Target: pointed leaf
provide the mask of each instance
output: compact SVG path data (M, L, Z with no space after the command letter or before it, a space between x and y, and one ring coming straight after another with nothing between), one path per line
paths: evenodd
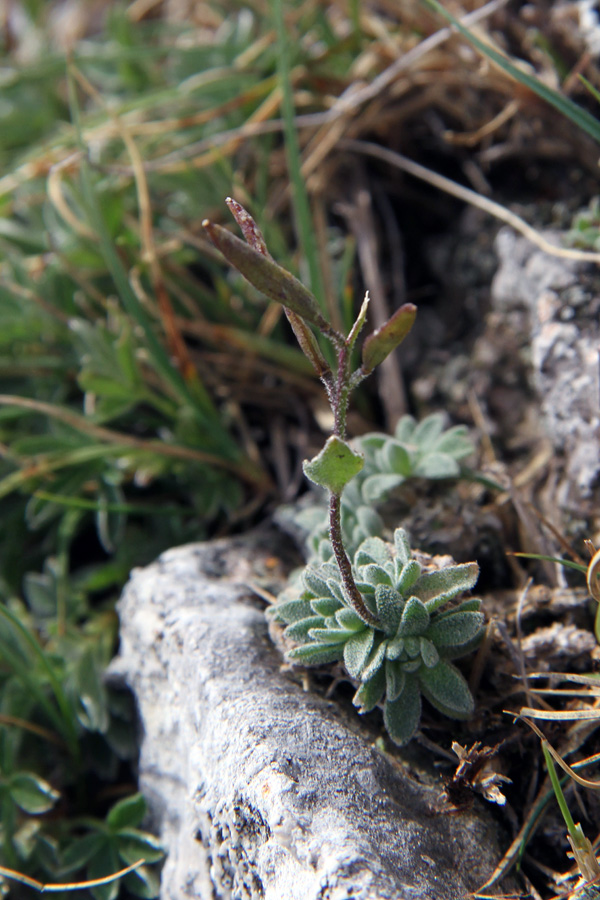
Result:
M412 593L412 588L419 578L422 570L420 564L415 560L410 560L407 564L401 567L397 573L396 582L396 588L399 593L404 596L409 593ZM396 560L396 565L398 570L400 561Z
M398 592L393 587L383 584L379 584L375 590L375 598L378 618L387 633L391 635L396 634L404 606L404 602Z
M384 708L384 722L391 739L398 745L406 744L414 735L419 725L421 714L421 700L418 682L414 676L406 675L404 687L399 697L394 700L386 700Z
M311 628L308 633L309 638L314 641L325 644L337 644L346 642L349 638L350 634L346 629L340 628L325 628Z
M119 831L118 838L118 851L121 858L126 865L132 865L140 859L144 859L145 862L152 863L156 862L164 857L165 852L157 838L149 833L132 828Z
M231 197L227 197L225 201L242 232L246 241L250 246L263 255L271 258L263 236L255 221L245 208Z
M361 631L365 626L362 620L352 609L342 608L336 612L335 617L340 626L350 631Z
M386 473L377 473L366 477L362 485L362 494L365 501L369 503L377 503L393 490L398 487L406 480L403 475Z
M423 694L439 711L454 718L468 718L473 712L474 702L466 681L460 672L449 662L442 660L432 668L422 667L419 671L419 680Z
M49 783L32 773L21 772L12 776L8 783L8 790L13 802L25 812L31 815L38 815L46 812L52 808L60 796Z
M284 623L291 624L311 616L312 612L312 606L309 601L302 599L294 599L277 604L271 608L272 614L276 620Z
M146 812L146 802L144 796L140 793L136 793L116 803L110 810L106 818L106 823L111 831L116 831L126 828L135 828L140 824Z
M402 568L411 561L411 550L407 534L405 530L401 528L397 528L394 533L394 544L396 555L396 562L401 564Z
M360 506L356 511L356 516L358 524L363 533L362 540L372 536L380 536L384 528L384 524L380 515L370 506Z
M408 478L412 473L412 462L411 457L405 446L399 442L390 438L383 447L381 453L385 466L385 470Z
M477 563L472 562L454 566L449 566L433 572L424 573L412 587L412 592L425 603L430 613L462 592L471 589L476 583L479 573L479 568Z
M144 864L132 872L128 873L123 880L128 892L129 893L144 900L152 900L160 895L160 881L157 872Z
M301 317L284 306L284 311L300 347L302 351L311 363L317 374L320 378L327 373L330 373L330 368L321 351L314 335L308 326Z
M435 448L437 452L448 454L457 460L471 455L475 449L468 435L468 430L466 426L460 425L451 428L442 434L436 443Z
M376 707L381 700L384 694L386 685L385 670L382 665L373 676L368 680L362 683L353 698L353 704L358 707L359 714L363 714L369 712Z
M329 592L334 598L338 600L339 604L344 604L346 603L344 592L339 580L339 573L336 573L336 577L327 580L327 587Z
M325 577L312 566L307 566L302 573L302 581L307 590L308 590L312 593L314 597L327 597L328 595L327 582Z
M389 544L377 537L368 538L360 544L355 556L354 565L358 567L372 563L376 563L383 566L391 560L391 552Z
M411 415L405 415L401 417L396 426L394 434L396 439L403 444L414 443L413 436L416 426L416 420Z
M59 873L61 877L82 868L98 853L105 842L105 836L98 831L94 831L85 835L80 838L71 839L68 845L61 856L61 863Z
M424 637L420 637L419 640L419 644L420 654L424 664L427 668L431 668L439 662L440 657L435 645L431 641Z
M368 290L367 290L357 318L354 323L346 341L348 348L352 348L365 323L369 305L370 299Z
M89 880L99 879L116 873L122 868L114 839L109 841L105 840L104 844L98 853L91 860L86 873ZM120 881L118 879L90 889L95 900L115 900L120 890Z
M405 642L403 637L397 637L392 640L387 642L386 655L388 659L393 661L399 659L403 654L406 658L405 649Z
M331 333L331 328L320 312L315 298L300 281L272 260L237 237L223 227L204 219L202 224L214 244L233 267L238 271L256 288L270 299L283 305L327 334Z
M314 612L314 613L324 617L329 617L335 615L338 610L340 610L340 604L337 599L326 597L319 597L321 598L316 598L310 601L310 606Z
M160 894L160 880L156 871L146 866L141 866L124 877L123 882L129 893L136 897L140 897L144 900L152 900Z
M102 676L102 670L92 647L84 651L77 664L75 672L74 686L77 693L76 702L76 714L78 719L87 730L105 733L109 725L109 719L107 692Z
M371 373L392 351L398 347L408 334L412 327L416 316L416 307L408 302L397 310L386 323L367 337L363 345L362 354L362 369L365 374Z
M366 629L347 640L344 649L344 664L346 669L351 677L355 678L359 678L369 656L374 640L374 631L370 627Z
M385 585L391 587L391 577L383 567L375 563L371 563L364 566L358 567L361 580L371 584L373 588L379 585Z
M364 457L352 450L348 443L335 436L331 436L319 454L311 460L303 463L303 471L311 481L326 488L336 495L340 495L344 487L362 468L364 464Z
M417 597L411 595L404 608L400 624L398 630L398 636L407 637L417 635L422 635L429 625L430 617L426 607Z
M396 663L388 659L385 666L386 676L386 702L396 700L401 694L405 686L406 680L406 675L403 669Z
M310 616L309 618L303 619L293 623L286 628L284 632L284 637L299 643L307 640L310 628L319 628L323 626L325 620L320 616Z
M462 611L453 613L439 620L434 620L427 630L426 635L437 647L458 646L469 642L480 633L484 624L484 615L479 612Z
M336 645L328 645L312 643L297 647L287 653L287 658L292 661L306 666L315 665L322 665L337 661L342 658L344 648L344 644Z
M412 435L412 443L416 444L425 451L429 449L433 450L436 446L437 439L442 434L446 417L444 413L434 413L429 415L416 425Z
M386 641L382 641L373 648L364 668L361 676L364 681L367 681L372 678L379 669L384 669L385 654L387 647Z
M412 474L416 477L435 479L453 478L460 475L460 467L456 461L449 454L434 452L426 455L416 463Z

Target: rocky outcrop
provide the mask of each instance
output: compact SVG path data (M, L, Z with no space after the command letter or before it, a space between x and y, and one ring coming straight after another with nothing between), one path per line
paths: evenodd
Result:
M360 721L347 718L336 704L306 690L282 668L282 659L269 639L264 614L250 586L265 574L276 558L277 535L260 531L247 537L187 546L167 552L153 565L134 572L120 602L121 650L111 667L110 677L131 687L137 701L141 732L139 783L148 801L154 825L168 852L162 879L163 899L242 900L359 900L464 900L485 881L499 857L493 818L477 803L468 811L450 814L440 811L441 781L416 775L397 760L385 755L363 736Z

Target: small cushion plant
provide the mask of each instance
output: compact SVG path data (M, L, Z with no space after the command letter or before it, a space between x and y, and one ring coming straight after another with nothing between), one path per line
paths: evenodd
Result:
M271 612L276 621L285 624L284 638L296 645L286 654L291 661L311 665L342 661L348 674L359 683L353 703L366 713L383 701L385 726L392 739L399 744L406 743L415 733L421 717L421 694L441 712L455 718L467 718L473 712L473 700L466 681L450 661L465 654L478 644L483 634L483 617L478 599L468 599L448 609L442 608L462 592L473 587L478 577L478 565L470 563L423 572L419 562L412 558L406 533L397 528L393 546L379 538L367 538L354 555L353 571L357 587L378 624L367 624L348 604L337 567L331 563L323 563L316 568L309 566L302 572L301 581L282 594Z
M470 716L474 703L466 681L450 661L472 649L483 636L483 620L478 600L472 598L440 612L442 606L473 587L478 577L478 564L448 565L434 571L423 571L419 562L411 557L407 536L402 529L396 529L393 547L374 535L383 525L380 517L367 506L411 475L440 478L459 474L458 460L472 450L463 429L457 427L443 434L443 417L431 416L418 426L409 416L401 420L394 438L376 434L364 440L364 455L345 441L347 411L350 393L407 337L416 316L416 307L406 303L363 342L360 367L351 372L352 353L368 314L368 293L348 336L336 331L323 316L316 299L299 281L275 263L254 220L235 200L226 200L243 233L246 243L207 219L202 223L212 241L231 264L265 295L282 304L298 342L323 383L334 415L334 431L319 454L303 466L308 479L327 490L329 497L329 541L315 530L316 546L312 548L319 566L309 565L272 608L275 619L286 625L284 636L293 644L287 655L290 660L310 666L342 660L350 677L359 683L354 702L363 713L384 702L384 721L392 739L400 745L411 739L420 723L422 694L441 712L460 719ZM332 344L337 364L329 366L310 327L313 326ZM364 469L364 475L349 488L357 498L356 508L342 503L342 491Z

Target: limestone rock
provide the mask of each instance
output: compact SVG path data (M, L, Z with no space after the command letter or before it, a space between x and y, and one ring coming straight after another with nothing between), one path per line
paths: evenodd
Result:
M565 477L556 493L557 503L576 504L591 497L600 473L600 417L598 401L598 383L600 336L600 300L597 277L587 264L550 256L507 227L499 232L496 243L500 265L492 284L492 301L495 309L509 316L520 308L529 311L529 340L534 384L541 403L541 409L547 432L556 452L565 459ZM559 236L549 232L546 237L559 243Z
M360 721L347 720L334 703L307 692L282 669L282 659L268 638L264 614L248 586L265 574L275 558L278 537L263 531L241 538L182 547L163 554L155 564L134 572L120 602L121 646L108 677L130 686L137 700L141 728L140 785L148 801L154 827L169 852L162 875L161 897L177 900L189 897L216 900L464 900L485 881L500 857L494 820L478 800L470 811L447 815L439 810L440 782L429 784L375 748L361 733Z

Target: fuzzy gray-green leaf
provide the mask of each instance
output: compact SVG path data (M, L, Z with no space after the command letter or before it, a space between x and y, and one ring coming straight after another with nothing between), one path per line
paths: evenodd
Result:
M407 565L411 560L411 552L407 534L403 529L397 528L394 533L394 543L396 555L396 565L401 567L400 569Z
M311 616L312 612L310 601L303 599L292 599L276 605L269 610L274 617L278 620L289 624Z
M369 656L374 640L374 631L370 628L366 628L365 630L355 635L347 640L344 647L344 664L351 677L358 678L362 671Z
M444 617L440 621L434 620L427 630L426 635L437 647L456 646L469 643L481 630L484 622L484 615L479 612L459 611Z
M419 670L419 679L422 691L426 698L441 712L455 718L466 718L472 714L474 705L472 696L466 681L459 671L447 661L443 660L432 668L423 668Z
M362 683L353 698L353 704L358 707L361 714L371 711L381 700L384 694L386 685L385 670L382 665L369 680Z
M401 476L409 477L412 472L412 462L411 457L406 447L398 441L390 437L382 448L381 453L386 470Z
M397 440L402 443L414 443L413 438L417 423L413 416L407 415L403 415L397 423L394 434Z
M321 597L310 600L310 606L314 613L327 618L336 614L336 613L340 608L340 604L338 600L330 597Z
M436 445L437 440L442 433L444 427L445 417L444 413L432 413L416 425L411 436L411 442L416 444L425 449L431 448L433 450Z
M373 677L376 672L382 667L385 659L386 646L386 642L383 641L373 648L364 668L362 674L363 680L368 680Z
M378 618L387 634L393 635L397 630L404 606L404 602L399 592L389 585L383 584L378 584L375 589L375 598Z
M302 580L306 589L311 592L314 597L327 597L329 593L325 578L311 566L307 566L302 575Z
M421 575L421 565L415 560L410 560L403 566L401 562L397 557L396 564L396 574L397 572L396 588L403 596L409 591Z
M414 594L425 603L429 612L434 611L448 600L453 598L462 592L471 589L476 583L480 569L476 563L472 562L454 566L449 566L434 572L424 573L413 586L412 590Z
M309 629L308 636L314 641L326 644L340 644L346 641L349 637L349 632L345 629L341 628L323 627L318 627Z
M374 563L373 563L360 567L360 578L373 586L374 588L379 585L391 586L391 577L383 567Z
M419 686L415 676L407 675L402 693L396 700L386 700L384 708L384 720L386 728L392 740L399 745L405 744L412 738L418 727L421 715L421 700Z
M435 645L425 637L420 637L419 640L420 654L424 664L427 668L431 668L439 662L440 657Z
M389 660L398 660L405 652L405 642L403 637L397 637L387 642L386 655Z
M320 616L310 616L310 617L296 621L288 626L284 632L284 638L299 642L306 641L310 628L320 628L324 623L324 619Z
M424 456L415 466L412 474L417 477L432 479L440 479L458 477L460 474L460 467L457 461L445 453L433 452Z
M292 661L308 666L313 665L321 665L326 664L340 660L343 654L343 645L329 645L314 643L310 643L295 648L287 653L287 657Z
M344 487L362 468L364 464L364 459L362 455L355 452L350 445L333 434L327 441L320 453L312 459L303 463L303 471L310 480L317 484L326 488L336 495L340 495Z
M339 580L339 575L335 578L328 578L327 583L327 587L330 594L341 604L345 604L345 598L343 589Z
M364 623L356 613L351 609L345 607L340 609L336 612L335 617L340 626L352 632L361 631L364 627Z
M403 669L396 663L388 659L385 664L386 680L386 700L391 701L396 700L401 694L405 686L406 680L406 675Z
M390 492L401 485L406 480L403 475L392 473L376 473L366 477L362 485L362 493L364 500L370 503L376 503L383 499Z
M371 563L375 563L379 565L385 565L391 558L391 552L388 544L378 537L371 537L362 542L355 555L354 564L357 568Z
M436 443L436 451L442 453L448 454L457 460L469 456L473 453L474 448L472 443L468 436L468 430L465 426L459 425L451 428L441 435L439 439Z
M421 635L429 625L430 617L426 607L416 596L411 596L404 607L400 624L398 630L398 635L405 637L417 635Z

